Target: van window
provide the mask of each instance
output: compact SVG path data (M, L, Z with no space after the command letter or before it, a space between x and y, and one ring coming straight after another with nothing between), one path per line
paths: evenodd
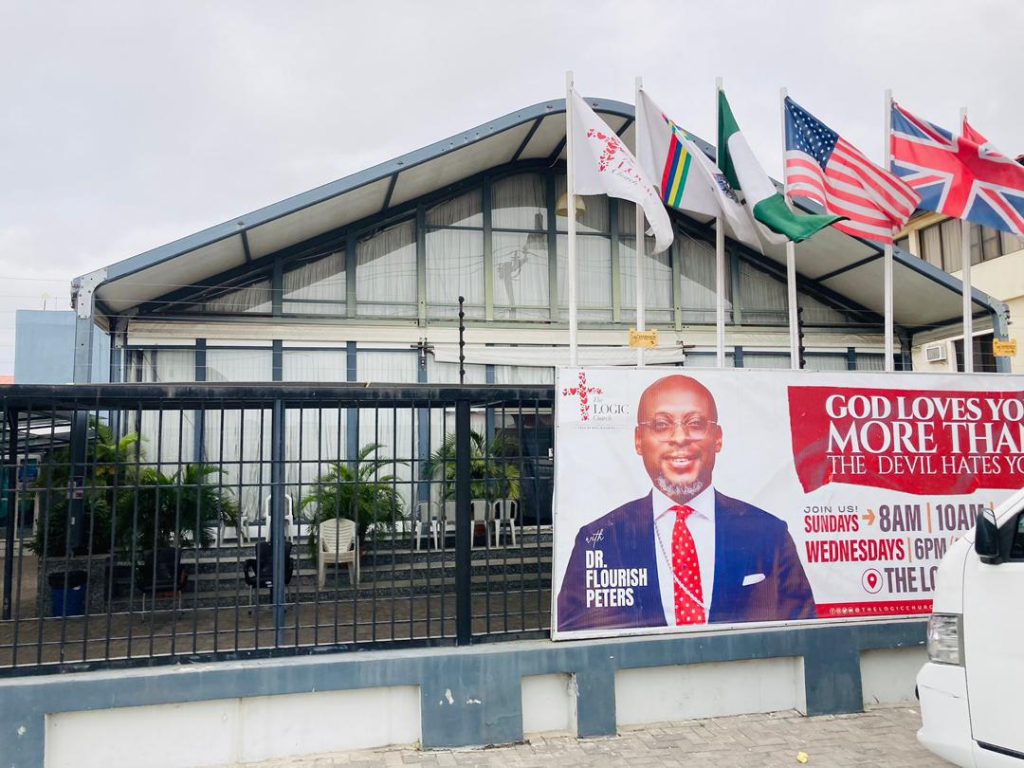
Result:
M1024 560L1024 513L1020 513L1016 520L1014 534L1011 547L1009 560Z

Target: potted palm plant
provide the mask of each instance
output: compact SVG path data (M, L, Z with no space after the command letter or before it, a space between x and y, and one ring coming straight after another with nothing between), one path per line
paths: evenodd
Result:
M302 498L300 506L304 521L310 524L309 546L311 554L316 554L318 543L318 525L326 519L345 518L355 521L360 542L365 541L368 531L372 529L375 535L394 529L396 521L404 516L403 502L397 488L398 480L394 475L384 473L386 469L406 462L373 457L382 446L377 443L370 443L362 447L354 461L343 460L332 464L317 480L309 494Z

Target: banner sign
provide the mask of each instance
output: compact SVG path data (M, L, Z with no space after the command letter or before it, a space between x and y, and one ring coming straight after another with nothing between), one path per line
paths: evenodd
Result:
M693 630L704 626L906 616L930 613L936 566L951 543L973 527L976 516L1024 486L1024 378L1007 376L668 369L564 369L557 371L552 632L554 639Z

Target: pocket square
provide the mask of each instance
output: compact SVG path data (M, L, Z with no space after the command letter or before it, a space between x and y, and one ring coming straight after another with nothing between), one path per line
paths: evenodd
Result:
M754 574L750 574L744 577L742 582L742 586L748 586L756 584L761 582L765 580L765 574L761 573L756 573Z

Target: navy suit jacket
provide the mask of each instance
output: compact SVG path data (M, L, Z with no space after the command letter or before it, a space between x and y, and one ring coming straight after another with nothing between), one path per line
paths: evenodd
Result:
M557 625L559 631L598 629L655 627L666 625L658 578L656 538L651 494L625 504L580 529L557 598ZM785 522L756 507L715 492L715 568L713 593L708 621L724 623L815 618L816 610L813 595ZM623 592L612 602L606 598L587 606L587 552L593 562L600 556L606 569L646 569L646 585L632 586L631 605Z

